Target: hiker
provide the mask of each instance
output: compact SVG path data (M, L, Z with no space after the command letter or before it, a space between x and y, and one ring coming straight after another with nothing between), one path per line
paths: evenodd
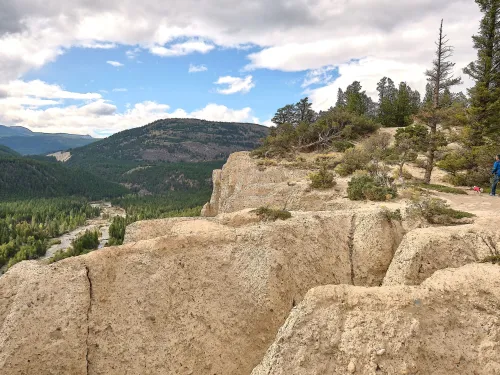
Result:
M492 171L493 177L493 182L491 190L491 196L496 196L496 188L500 180L500 154L496 156L496 160L493 167Z

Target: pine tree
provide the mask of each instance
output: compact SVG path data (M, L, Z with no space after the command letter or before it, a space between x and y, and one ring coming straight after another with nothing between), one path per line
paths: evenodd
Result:
M461 83L461 77L453 77L453 71L455 64L449 61L453 53L453 47L448 45L449 41L443 31L443 19L439 31L439 37L436 46L435 58L432 69L428 70L426 73L427 78L433 89L432 102L432 106L423 110L419 115L430 129L430 133L427 150L427 159L426 170L424 180L425 183L430 183L432 173L434 166L435 154L439 145L441 134L438 134L437 127L444 113L441 110L441 99L443 92L453 86Z
M473 36L474 47L478 52L478 56L476 61L472 62L464 69L464 73L470 76L476 83L474 87L469 90L471 101L470 113L472 120L470 136L470 143L473 145L482 145L488 138L496 142L500 141L500 116L498 115L500 108L500 0L475 0L484 16L481 21L478 35Z
M342 89L339 88L338 91L337 100L335 106L335 108L345 108L346 104L346 100L345 95Z

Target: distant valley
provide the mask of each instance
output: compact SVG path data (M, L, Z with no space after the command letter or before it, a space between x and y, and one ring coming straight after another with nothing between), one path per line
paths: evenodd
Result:
M212 171L221 167L232 152L254 149L268 133L268 128L254 124L215 122L192 119L165 119L140 127L120 132L107 138L98 140L89 136L35 133L26 128L0 126L0 163L3 170L0 175L4 198L79 195L90 197L106 196L113 197L129 194L136 194L140 196L171 195L173 191L199 195L204 199L210 195ZM70 181L80 181L81 189L77 189ZM78 176L85 176L91 184L81 180ZM99 195L96 186L102 187L103 193ZM22 185L20 189L15 188L17 181ZM32 155L27 158L21 155Z

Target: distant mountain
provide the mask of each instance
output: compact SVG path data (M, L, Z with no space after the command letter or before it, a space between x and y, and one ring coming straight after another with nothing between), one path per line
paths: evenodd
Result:
M0 125L0 144L8 147L23 155L49 154L53 152L62 151L87 145L98 140L88 135L80 135L60 133L45 133L33 132L26 128L18 126L8 126Z
M117 184L109 182L86 171L78 169L70 169L59 163L32 159L28 157L17 156L12 154L2 154L3 147L0 147L0 200L7 200L41 198L75 196L81 196L93 200L117 197L129 193L127 189Z
M259 141L268 134L268 128L255 124L216 122L192 119L168 119L157 121L145 126L124 131L83 147L71 150L71 158L65 163L69 166L83 168L111 181L120 183L137 192L161 194L174 190L211 188L210 178L213 169L220 168L230 154L237 151L251 150L259 146Z
M102 140L72 151L71 163L80 163L84 161L102 160L112 160L141 161L190 162L209 161L226 159L233 152L253 149L259 144L259 140L265 137L268 132L268 128L260 125L244 123L215 122L193 119L167 119L157 121L145 126L120 132Z

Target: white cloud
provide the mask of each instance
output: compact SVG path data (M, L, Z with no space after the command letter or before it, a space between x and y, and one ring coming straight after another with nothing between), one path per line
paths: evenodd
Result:
M125 65L117 61L108 60L107 62L106 60L106 63L115 67L122 67Z
M251 108L233 109L217 104L209 104L203 108L189 112L183 109L170 110L170 106L152 101L146 101L133 105L127 104L125 112L119 112L116 106L102 98L100 94L89 93L85 94L69 92L56 85L52 85L39 81L24 82L20 81L14 81L9 84L0 86L1 92L5 94L0 99L0 123L8 125L18 125L25 126L35 131L52 132L65 132L79 134L108 135L123 130L150 123L158 119L179 117L186 118L197 118L216 121L245 122L251 122L253 118ZM64 99L80 100L79 104L65 105Z
M62 88L58 85L52 84L48 84L40 80L27 81L17 80L4 84L0 84L0 89L6 93L8 97L32 97L50 99L65 99L84 100L101 99L101 95L96 93L79 93L67 91Z
M116 92L126 92L129 90L126 88L115 88L111 91Z
M93 42L94 41L86 43L81 43L79 46L79 47L92 49L111 49L116 48L116 44L114 43L109 43Z
M204 54L209 52L216 47L201 41L190 41L171 45L168 47L158 46L150 47L150 52L156 55L163 57L181 56L190 54L195 52Z
M243 93L248 93L256 85L252 81L253 77L250 75L244 78L236 77L229 76L219 77L218 81L214 82L215 84L220 85L227 85L227 87L222 89L217 89L218 93L226 95L238 93L238 92Z
M136 48L128 50L125 53L127 57L127 58L132 60L137 58L137 57L140 53L141 52L141 48L136 47Z
M322 68L311 70L308 72L302 84L302 87L306 87L317 84L326 84L330 82L333 78L332 70L333 72L338 68L331 66L327 66Z
M208 70L208 68L204 65L197 65L191 64L190 63L188 72L191 73L203 72Z

